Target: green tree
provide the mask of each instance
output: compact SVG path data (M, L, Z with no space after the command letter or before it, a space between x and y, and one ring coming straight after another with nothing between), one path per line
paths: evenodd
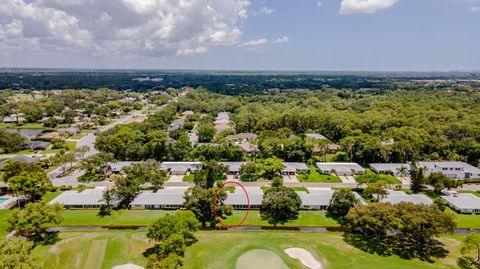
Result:
M262 176L266 179L271 180L275 177L277 176L281 176L281 171L286 167L283 163L283 160L280 159L276 157L271 157L273 158L268 158L263 160L262 163L262 169L263 173Z
M425 187L424 186L425 181L424 176L424 168L418 168L415 162L412 162L409 173L411 181L411 184L410 189L411 189L413 193L417 193L423 191Z
M329 214L333 216L342 218L346 216L351 208L352 208L360 204L358 200L355 196L352 191L348 190L340 190L335 192L329 204L327 209Z
M73 167L73 163L76 159L76 157L75 153L57 153L56 155L52 157L52 162L57 165L59 165L62 169L62 174L66 174L68 166Z
M201 143L207 143L212 141L214 137L215 133L214 125L211 123L200 123L196 129L198 137L198 141Z
M432 173L426 178L425 183L433 187L436 193L440 195L443 190L445 189L449 189L456 188L460 186L461 182L454 179L452 179L441 173Z
M373 203L367 206L362 205L352 208L348 213L345 218L348 225L354 230L361 228L368 232L372 234L379 240L392 233L398 228L398 221L396 218L394 207L388 203Z
M35 257L31 253L32 248L33 250L34 245L32 242L19 239L3 239L0 243L0 268L7 269L38 269L42 268L40 264Z
M202 223L202 227L206 227L208 223L211 227L215 227L218 221L213 210L213 201L216 190L215 188L206 189L201 187L197 186L188 189L185 194L185 202L184 207L188 210L192 211L195 215L197 219ZM218 216L222 219L224 219L228 216L232 215L232 207L224 205L224 201L227 199L227 194L225 190L220 190L216 197L216 207L215 209Z
M8 160L4 167L0 169L2 173L3 181L8 182L10 178L17 176L25 172L30 173L39 172L43 172L43 169L37 164L30 164L16 161Z
M386 189L386 183L382 181L376 181L378 182L373 182L367 185L367 186L364 191L365 194L369 197L371 197L374 202L378 202L384 198L388 195L388 191Z
M274 225L283 224L298 218L298 212L302 203L301 199L296 192L292 189L284 187L278 188L272 188L266 191L263 198L260 213L262 220L267 220L269 223Z
M164 183L168 180L168 176L165 171L160 170L160 165L157 161L153 160L146 160L148 161L133 164L129 167L125 167L124 170L128 179L128 180L137 181L143 183L150 183L155 191L159 189L163 188Z
M452 233L456 227L455 220L453 214L442 212L436 205L418 205L411 203L402 202L395 205L394 209L397 219L401 220L401 225L399 225L399 229L401 232L403 237L408 237L412 243L413 241L417 249L424 249L429 242L429 240L435 236L438 236L442 234Z
M478 265L480 264L480 234L476 233L477 232L473 232L468 234L462 243L460 247L460 252L464 255L469 255L473 256L472 261L473 264Z
M23 145L24 144L26 140L20 134L16 133L8 133L2 130L0 130L0 154L4 153L8 153L17 152L21 150Z
M30 201L34 201L40 199L44 194L52 189L52 185L50 180L44 172L40 171L41 172L23 172L19 175L13 177L8 180L8 188L12 191L17 195L23 195Z
M105 203L101 205L99 215L103 216L110 215L111 215L111 207L112 207L111 203L114 198L115 194L113 190L109 188L106 188L102 195L102 201Z
M148 238L157 244L152 249L154 253L149 257L147 268L179 268L182 264L182 258L184 255L186 248L198 241L193 234L199 229L200 225L194 214L190 211L179 211L172 215L167 215L162 217L151 225L148 230L147 235Z
M224 165L213 160L206 162L202 170L196 174L194 180L197 186L200 186L206 189L212 188L214 185L215 181L216 181L223 178L226 172L227 174L228 170L228 167Z
M261 165L257 164L259 163L251 162L250 162L245 164L240 167L240 172L242 181L256 181L260 176L261 170Z
M8 219L9 226L7 231L16 231L18 234L36 242L42 239L42 235L46 230L46 225L59 225L63 220L63 207L59 204L48 205L46 201L40 201L42 202L26 204L25 208L12 214Z

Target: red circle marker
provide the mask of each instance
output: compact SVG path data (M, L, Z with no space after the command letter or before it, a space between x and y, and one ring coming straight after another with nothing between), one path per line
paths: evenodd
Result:
M248 193L245 188L241 183L234 181L227 181L223 183L222 183L218 189L216 191L214 195L213 202L213 211L216 218L219 223L223 226L227 228L233 228L240 227L245 221L248 216L250 209L250 203ZM245 193L247 200L247 210L245 215L240 223L236 225L227 225L223 223L221 219L218 215L216 211L216 198L219 191L227 184L233 184L237 185L241 187Z

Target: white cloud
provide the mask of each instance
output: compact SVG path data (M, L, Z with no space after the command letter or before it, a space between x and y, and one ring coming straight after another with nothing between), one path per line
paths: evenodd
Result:
M269 15L276 11L275 10L271 8L263 6L264 7L260 7L257 11L256 10L253 14L257 16L260 15Z
M472 6L470 9L470 11L475 12L480 12L480 6Z
M323 6L323 3L320 1L317 2L317 7L319 7Z
M288 37L286 36L282 36L284 37L281 37L277 39L274 41L272 42L274 43L278 43L276 44L281 43L288 43L290 41Z
M264 38L259 38L251 40L250 40L243 43L242 45L246 47L257 47L262 46L268 43L268 40Z
M387 9L396 4L400 0L342 0L341 5L340 14L344 15L356 13L365 13L369 14L374 13L381 10Z
M0 48L38 50L65 50L96 55L129 55L150 56L187 55L204 53L213 45L227 46L239 43L242 33L239 27L239 21L247 18L250 0L134 0L0 0Z

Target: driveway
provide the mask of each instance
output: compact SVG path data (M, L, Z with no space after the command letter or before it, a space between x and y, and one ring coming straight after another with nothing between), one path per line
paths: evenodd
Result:
M171 175L168 181L169 182L174 182L176 183L183 182L183 177L185 176L181 175Z
M284 184L299 183L299 182L296 176L292 175L286 175L288 176L283 176Z
M339 176L340 180L341 178L342 183L351 184L355 184L357 183L354 177L352 176Z

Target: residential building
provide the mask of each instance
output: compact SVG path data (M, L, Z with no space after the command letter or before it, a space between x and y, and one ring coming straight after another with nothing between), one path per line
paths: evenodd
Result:
M366 170L359 165L360 164L354 163L316 163L317 169L318 167L322 174L333 174L337 176L352 176L358 174L363 174Z
M224 165L228 168L228 172L226 173L229 175L240 176L240 171L242 166L248 163L249 162L220 162L220 164Z
M103 198L103 194L106 188L98 188L94 189L87 189L80 192L73 190L64 192L48 203L53 204L58 203L62 204L65 208L69 209L76 208L86 208L84 209L93 208L99 208L106 203ZM120 201L117 199L113 198L110 204L113 208L117 207Z
M160 170L166 171L171 175L186 175L189 173L196 172L202 170L203 168L204 163L202 162L162 162L160 166Z
M446 201L451 208L455 211L459 213L468 214L480 214L480 197L477 196L471 193L459 193L453 192L448 195L441 196L442 199Z
M257 139L257 135L252 133L240 133L238 134L226 136L226 140L237 142L252 141Z
M425 175L427 176L432 173L441 173L452 179L463 180L472 178L476 178L476 179L480 178L480 169L464 162L456 161L446 161L442 162L419 162L418 167L425 167Z
M373 163L368 165L370 166L370 167L374 172L379 173L386 174L390 174L398 176L400 175L400 171L405 170L408 172L411 169L410 164L404 163Z
M405 192L401 191L397 191L387 190L388 194L385 198L381 200L382 203L386 203L397 204L403 202L413 203L418 205L422 204L427 205L432 205L434 201L427 196L423 194L406 194Z
M134 199L130 205L134 209L178 209L182 207L185 201L184 195L185 197L186 188L175 188L171 189L160 189L155 192L149 191L143 191Z
M50 146L51 144L51 143L44 141L27 141L23 146L23 148L33 150L44 150Z
M303 172L306 173L310 172L309 168L308 167L305 163L295 162L284 162L285 168L281 170L282 175L296 175Z

